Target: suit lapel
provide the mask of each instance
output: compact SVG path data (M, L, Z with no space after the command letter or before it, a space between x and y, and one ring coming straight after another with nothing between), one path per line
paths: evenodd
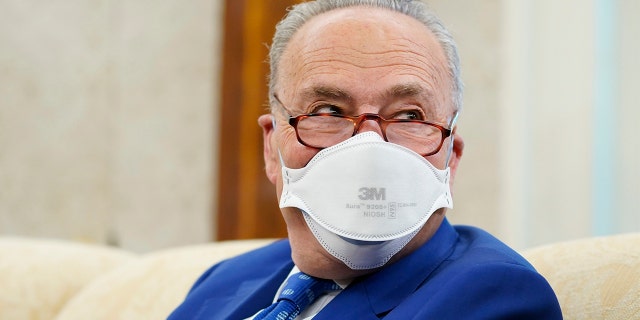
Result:
M213 268L209 276L201 286L195 289L191 294L203 297L204 303L198 305L197 310L190 311L195 315L191 319L211 319L213 314L218 319L244 319L251 316L261 309L271 304L277 290L294 266L290 258L290 249L288 241L281 241L267 247L222 263ZM262 261L260 266L255 265L256 261ZM188 309L192 307L184 306Z
M392 310L417 289L429 276L453 251L458 236L455 230L445 219L437 232L426 244L407 256L375 273L356 280L324 308L314 319L331 319L338 315L346 319L376 319Z
M221 319L243 319L252 315L256 312L268 306L272 303L275 293L287 276L293 266L293 263L281 266L283 267L277 270L268 278L258 279L245 281L238 285L237 289L233 295L228 297L228 303L221 304L217 303L220 308L219 313Z

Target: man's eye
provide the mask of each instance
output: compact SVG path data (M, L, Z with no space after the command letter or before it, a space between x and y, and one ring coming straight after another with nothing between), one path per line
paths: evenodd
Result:
M321 105L314 108L312 113L329 114L341 114L342 112L340 108L334 105Z
M416 110L412 110L408 111L404 111L396 113L393 118L395 119L406 120L423 120L424 118L421 112Z

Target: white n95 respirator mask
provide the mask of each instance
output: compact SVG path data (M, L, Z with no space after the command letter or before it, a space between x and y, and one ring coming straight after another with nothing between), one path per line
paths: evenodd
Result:
M452 199L449 186L450 169L439 170L418 154L402 146L386 142L376 132L366 132L354 136L344 142L324 149L315 155L305 167L298 169L287 168L282 162L283 188L279 208L292 207L300 209L308 226L321 245L331 254L352 269L370 269L382 266L409 242L438 208L452 208Z

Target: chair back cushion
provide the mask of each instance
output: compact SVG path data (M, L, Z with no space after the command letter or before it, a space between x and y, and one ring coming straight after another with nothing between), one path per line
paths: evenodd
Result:
M552 244L527 250L522 253L550 283L558 297L565 319L640 319L640 233L590 238Z
M217 262L267 244L275 240L263 239L257 240L242 240L215 242L201 245L195 245L163 250L147 254L102 276L94 281L70 301L60 313L57 320L102 320L125 319L138 320L165 319L184 299L189 290L196 280L204 271Z
M1 237L0 242L0 319L15 319L26 320L53 319L67 302L86 285L99 276L125 263L135 259L135 255L126 251L100 245L84 244L61 240L43 239L31 239L16 237Z

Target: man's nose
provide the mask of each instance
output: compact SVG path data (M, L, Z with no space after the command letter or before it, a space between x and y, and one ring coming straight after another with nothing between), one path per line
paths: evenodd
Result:
M378 134L382 137L384 136L382 132L382 130L377 120L375 119L364 119L360 124L358 128L357 129L357 133L361 133L369 131L375 132Z

